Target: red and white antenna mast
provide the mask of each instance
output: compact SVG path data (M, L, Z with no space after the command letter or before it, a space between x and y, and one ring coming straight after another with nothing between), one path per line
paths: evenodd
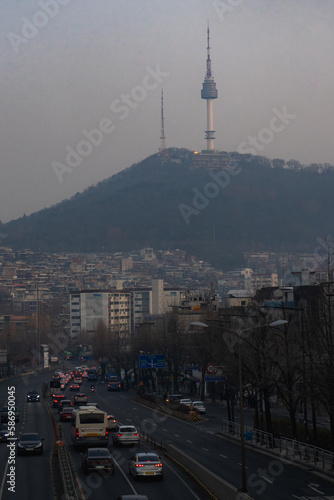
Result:
M166 156L168 155L166 145L166 139L164 129L164 116L163 97L163 88L161 91L161 130L160 143L159 154L162 156Z

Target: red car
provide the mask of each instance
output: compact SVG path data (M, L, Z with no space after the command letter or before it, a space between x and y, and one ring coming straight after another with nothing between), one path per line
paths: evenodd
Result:
M60 421L70 421L72 417L73 410L74 410L72 406L65 406L61 409L59 417Z
M53 396L53 406L54 408L58 408L59 402L65 397L63 393L54 393Z

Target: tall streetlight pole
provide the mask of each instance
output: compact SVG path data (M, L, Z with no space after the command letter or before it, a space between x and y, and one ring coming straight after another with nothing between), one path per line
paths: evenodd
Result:
M241 458L241 487L237 490L244 493L247 493L246 468L245 453L244 419L243 394L242 371L241 343L241 334L250 331L267 326L275 328L289 322L285 320L278 320L268 324L258 325L246 329L240 330L235 330L218 327L213 327L227 332L235 334L238 338L238 360L239 382L239 389L240 395L239 399L240 405L240 436ZM196 326L205 328L210 326L205 323L196 321L191 323L190 322L190 326Z

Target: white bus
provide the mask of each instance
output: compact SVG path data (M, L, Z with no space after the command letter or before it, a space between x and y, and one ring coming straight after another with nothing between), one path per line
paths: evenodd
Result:
M108 426L107 413L96 408L87 406L88 407L81 407L78 409L73 411L71 423L71 438L74 449L81 447L102 447L108 445Z

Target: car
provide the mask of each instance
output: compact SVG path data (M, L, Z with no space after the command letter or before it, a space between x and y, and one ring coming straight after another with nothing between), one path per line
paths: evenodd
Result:
M83 393L79 393L74 396L74 405L83 405L87 403L88 397Z
M38 391L29 391L27 394L27 402L40 402L40 395Z
M60 412L63 407L69 407L73 406L73 405L72 401L67 399L62 399L64 400L59 401L58 408L58 413L60 413Z
M112 415L107 415L108 425L108 429L114 431L117 429L117 422L114 416Z
M102 470L111 474L114 472L114 463L110 452L108 448L102 447L104 448L87 448L85 452L82 455L82 468L85 473L94 472Z
M183 397L183 395L181 394L170 394L172 395L167 395L166 400L166 402L174 403L178 403Z
M0 442L7 441L9 434L8 428L6 424L0 424Z
M117 428L113 434L113 442L115 446L122 445L132 444L136 444L139 445L140 438L139 433L136 427L132 425L120 425L122 426L117 426Z
M79 391L80 389L80 385L75 383L72 383L70 386L70 391Z
M202 401L194 401L192 404L193 409L199 413L201 414L205 414L206 413L206 409Z
M78 406L80 407L78 408L85 409L85 407L89 408L90 407L99 408L99 407L98 403L94 402L87 402L86 405Z
M190 407L191 405L192 407L192 401L191 399L183 398L185 399L180 399L179 402L179 404L183 404Z
M60 401L61 401L65 398L64 394L60 393L54 393L53 396L53 406L54 408L58 408Z
M43 454L43 444L44 438L40 437L39 433L35 432L31 432L29 433L22 433L17 442L17 454L19 455L27 453L28 454Z
M10 407L9 409L6 405L6 407L3 407L1 411L1 423L7 423L10 418L11 417L10 412L14 412L15 420L15 422L19 422L19 411L18 409Z
M74 406L63 406L60 411L59 414L59 420L62 421L71 421L74 408L72 407Z
M157 477L163 480L163 465L160 457L156 453L150 452L141 452L133 455L129 460L129 474L136 478L141 477L139 476L146 477L150 476Z

